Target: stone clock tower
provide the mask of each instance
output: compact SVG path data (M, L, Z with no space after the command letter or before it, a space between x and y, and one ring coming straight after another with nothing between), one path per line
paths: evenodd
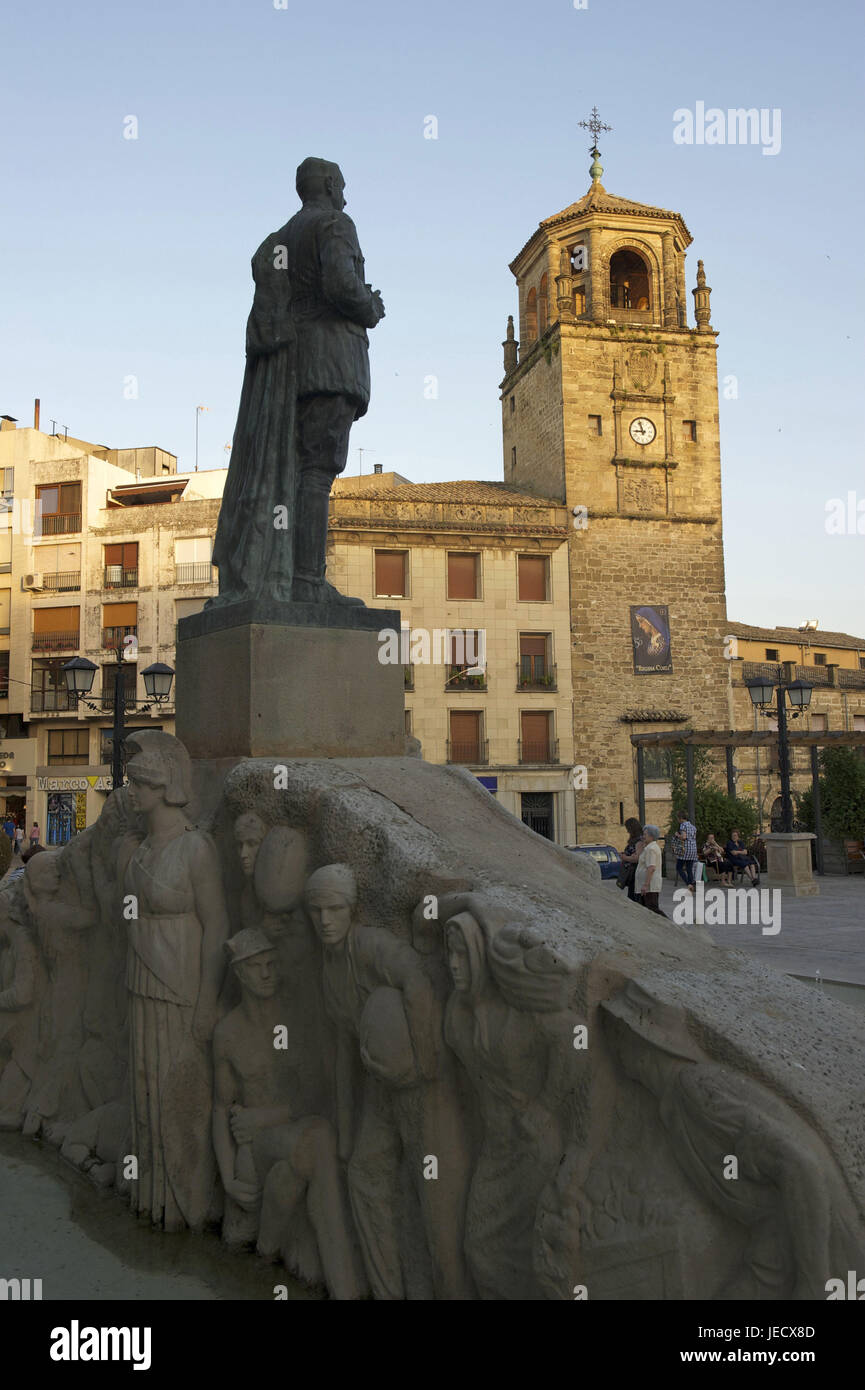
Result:
M698 262L694 325L688 323L685 256L692 237L680 214L614 196L605 190L595 144L591 188L579 201L541 223L511 264L519 292L519 344L509 319L502 396L505 481L524 491L564 500L574 517L569 559L576 762L587 768L587 786L577 792L578 839L584 843L622 839L621 818L636 813L636 762L630 734L683 727L731 728L727 662L724 651L725 609L716 343L703 264ZM670 805L661 761L649 762L646 817L666 827ZM532 623L544 620L539 603Z

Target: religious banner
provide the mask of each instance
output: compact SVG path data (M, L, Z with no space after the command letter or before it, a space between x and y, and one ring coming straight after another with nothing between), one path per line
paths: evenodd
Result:
M636 674L669 673L673 670L671 652L668 606L631 606L630 611L631 632L634 656L634 670Z

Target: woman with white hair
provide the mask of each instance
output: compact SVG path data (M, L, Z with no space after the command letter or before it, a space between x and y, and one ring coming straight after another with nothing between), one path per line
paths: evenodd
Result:
M645 907L665 917L659 906L659 899L662 882L662 855L660 841L662 832L657 825L647 824L643 831L644 846L640 853L635 876L635 894Z

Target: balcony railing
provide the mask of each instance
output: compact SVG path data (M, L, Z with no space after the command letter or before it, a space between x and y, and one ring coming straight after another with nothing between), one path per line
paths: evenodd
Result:
M112 648L123 647L125 638L131 636L137 637L137 626L111 626L102 628L101 644L102 648Z
M796 678L800 679L812 684L828 685L830 678L828 665L822 665L808 666L796 665Z
M838 674L838 686L865 688L865 670L843 669L839 669Z
M60 513L44 514L38 515L34 529L34 535L43 536L75 533L81 531L81 511L67 514Z
M120 565L105 566L104 574L103 587L108 588L121 588L138 587L138 567L126 568Z
M556 665L548 663L544 657L538 656L525 656L517 664L517 689L555 690L557 682L556 675Z
M744 681L753 678L764 678L777 683L780 679L781 671L780 664L776 663L756 662L743 661L742 668L742 677Z
M483 691L487 690L487 676L486 671L476 675L469 675L464 666L456 665L448 665L446 671L445 688L450 691L459 690L468 690Z
M518 740L518 763L523 764L559 764L559 745L558 740Z
M213 565L209 562L193 562L176 564L175 581L179 585L186 584L209 583L213 582Z
M58 572L51 574L42 574L42 589L54 592L68 592L80 590L80 572Z
M41 632L32 634L32 651L37 652L67 651L77 649L79 645L79 629L54 632Z
M32 713L66 712L76 710L78 703L76 696L61 688L48 688L44 689L32 689L30 700Z
M488 740L460 741L447 740L446 749L446 762L464 765L488 765Z

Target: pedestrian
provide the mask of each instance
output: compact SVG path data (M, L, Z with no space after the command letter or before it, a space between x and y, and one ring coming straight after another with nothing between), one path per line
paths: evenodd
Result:
M41 834L38 822L34 821L32 825L29 837L31 849L40 844Z
M695 892L695 874L698 857L696 840L697 836L696 826L688 819L687 812L681 811L674 816L674 823L678 825L678 830L674 836L674 846L676 854L676 881L681 876L685 884L691 892Z
M16 825L14 839L14 854L21 854L22 845L24 840L24 828L20 825Z
M14 844L15 822L11 815L7 814L3 824L3 830L6 835L10 839L10 843Z
M659 915L666 917L659 907L659 899L662 880L662 856L660 843L661 831L658 825L645 825L643 831L644 845L640 853L635 876L635 892L644 906Z
M637 864L642 846L642 837L643 831L640 821L636 818L630 817L624 823L629 836L627 844L621 856L622 865L617 880L619 887L627 890L629 900L634 901L636 896L634 885Z

